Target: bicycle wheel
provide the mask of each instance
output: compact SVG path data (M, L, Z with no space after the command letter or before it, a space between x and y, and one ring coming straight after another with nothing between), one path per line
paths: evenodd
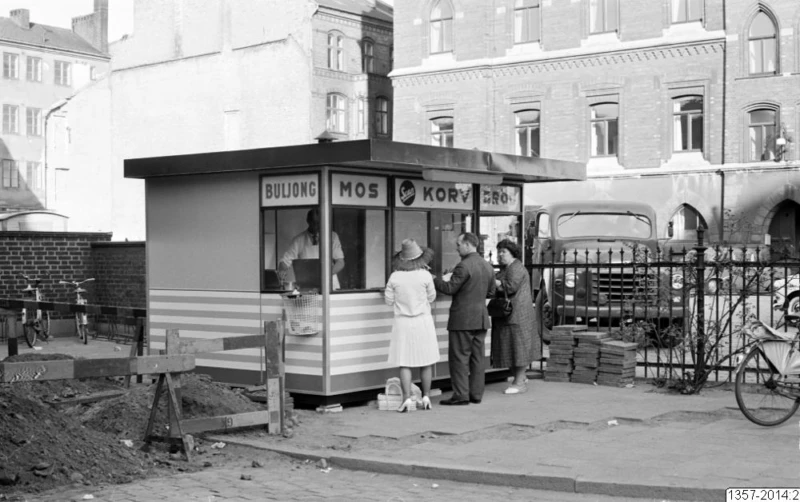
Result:
M758 425L765 426L779 425L789 419L796 411L800 405L798 398L800 390L799 382L787 382L786 377L777 372L758 346L751 349L737 370L735 380L735 396L740 409L747 419Z
M36 328L34 323L28 323L23 325L23 331L26 342L30 348L35 348L38 336L38 332Z

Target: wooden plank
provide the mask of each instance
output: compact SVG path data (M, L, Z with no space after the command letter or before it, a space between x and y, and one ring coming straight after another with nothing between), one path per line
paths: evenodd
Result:
M181 425L184 433L198 433L212 431L218 431L243 427L265 425L269 424L271 414L267 411L256 411L212 417L206 417L182 420Z
M153 402L151 407L150 414L145 433L143 450L148 451L150 443L153 437L152 433L158 406L163 387L163 385L165 378L164 374L160 374L154 396Z
M266 374L267 378L276 378L285 373L283 364L282 349L284 325L283 320L265 322L266 344L265 354L266 362Z
M130 358L134 358L138 355L143 355L139 353L139 345L143 343L144 329L143 319L137 319L136 330L134 334L134 339L131 345L131 349L129 355ZM130 387L131 375L126 375L124 382L126 387ZM141 384L142 376L137 376L137 382Z
M181 340L177 353L182 354L190 354L216 352L234 350L253 348L262 348L265 344L265 337L262 335L244 335L213 339L203 339ZM169 347L167 353L173 353Z
M170 407L175 417L174 424L178 431L178 435L181 439L184 453L186 457L187 461L191 461L191 448L189 444L188 439L183 431L181 423L182 417L181 403L176 394L174 382L170 373L163 373L166 379L169 396ZM171 424L170 436L174 435Z
M136 363L133 374L141 375L165 373L179 373L193 370L196 367L194 355L185 355L151 356L144 356L138 357L133 360Z
M74 360L74 373L73 378L108 377L130 374L131 364L130 359L126 358L107 358L103 359L78 359Z
M55 360L51 361L4 362L0 364L0 383L9 383L27 381L50 380L70 379L74 378L74 360Z
M53 380L110 376L117 376L155 374L168 372L177 373L189 371L195 368L195 359L193 355L179 355L177 356L144 356L130 359L126 358L104 358L76 360L32 361L24 362L0 363L0 383L41 380Z
M224 350L234 350L252 348L261 348L265 346L266 341L264 335L246 335L244 336L227 337L222 339L224 347Z
M173 354L178 354L181 343L178 329L171 328L166 330L165 339L165 350L168 355Z

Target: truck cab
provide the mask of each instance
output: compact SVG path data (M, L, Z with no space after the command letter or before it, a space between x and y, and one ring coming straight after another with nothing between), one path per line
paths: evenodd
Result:
M683 318L683 298L673 290L682 289L682 281L674 280L668 269L654 268L653 263L659 260L656 214L652 207L644 203L621 201L565 201L526 210L527 222L527 248L537 309L548 329L561 324L584 324L595 328L618 326L625 322L643 319L663 325L672 324Z

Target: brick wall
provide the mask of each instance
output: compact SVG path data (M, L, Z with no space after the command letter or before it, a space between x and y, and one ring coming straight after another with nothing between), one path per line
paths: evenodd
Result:
M91 245L91 253L93 265L92 276L96 278L92 302L104 305L146 308L146 247L144 242L96 242Z
M31 276L42 280L42 292L45 299L59 302L74 301L69 286L58 285L59 280L82 280L93 275L92 243L111 241L111 233L16 232L0 232L0 297L9 298L22 298L21 291L27 284L20 274ZM91 300L93 290L92 286L88 288Z

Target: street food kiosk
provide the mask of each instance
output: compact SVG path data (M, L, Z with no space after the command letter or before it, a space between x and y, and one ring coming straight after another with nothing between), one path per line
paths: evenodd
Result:
M459 234L468 230L482 237L482 256L496 264L496 243L507 237L523 245L523 183L585 179L585 164L478 151L376 140L353 141L125 160L125 177L145 180L149 349L164 349L166 329L178 329L182 339L207 339L260 334L266 321L286 318L285 354L286 388L298 399L324 404L341 403L383 387L388 377L397 375L397 368L387 364L393 309L384 303L383 290L391 271L391 258L406 237L436 251L430 268L436 275L453 268L460 259L454 243ZM245 385L261 384L264 370L264 354L255 348L198 355L196 368L222 382ZM448 379L446 322L451 298L440 294L432 308L442 357L434 370L434 380ZM318 242L308 229L315 224L319 225ZM301 246L313 247L313 252L297 252Z

